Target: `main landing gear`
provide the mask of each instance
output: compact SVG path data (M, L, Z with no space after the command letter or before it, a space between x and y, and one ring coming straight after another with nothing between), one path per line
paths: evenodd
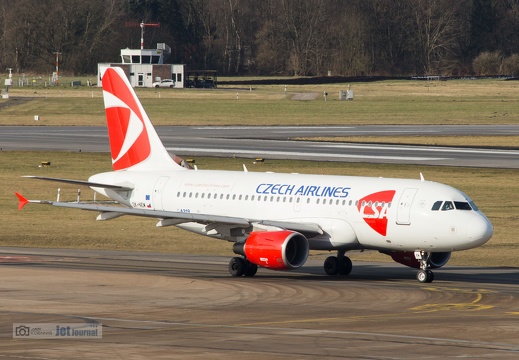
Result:
M349 275L352 270L352 263L349 257L345 256L345 251L338 251L337 256L331 256L326 259L324 263L324 270L327 275Z
M233 257L230 261L228 267L230 274L237 277L241 276L252 277L257 273L258 267L257 265L252 263L246 259L242 257Z
M433 282L434 278L434 273L429 269L428 269L430 265L429 262L431 256L431 252L419 251L415 251L414 256L418 260L420 265L420 269L417 273L416 277L419 282L424 283L429 283Z

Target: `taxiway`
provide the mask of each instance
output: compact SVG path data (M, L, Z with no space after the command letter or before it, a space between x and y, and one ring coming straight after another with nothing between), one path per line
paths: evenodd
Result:
M0 312L2 320L0 327L0 357L30 359L85 358L225 359L232 358L262 359L277 358L425 359L436 358L487 358L516 359L519 355L519 271L513 268L447 267L436 271L436 281L431 284L420 284L414 279L415 270L395 264L354 262L354 270L349 277L326 277L321 267L322 260L310 259L304 267L294 272L277 272L261 269L255 278L232 278L227 271L228 258L113 251L0 248ZM103 338L88 340L61 339L57 340L12 339L12 323L57 323L95 322L103 325Z

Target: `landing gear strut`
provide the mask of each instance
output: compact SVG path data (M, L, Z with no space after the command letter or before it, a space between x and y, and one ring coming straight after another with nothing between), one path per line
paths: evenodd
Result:
M431 254L430 252L420 251L414 251L415 258L419 261L420 265L420 269L417 273L416 277L419 282L424 283L431 283L434 279L434 273L429 269L428 269L430 265L429 262Z
M331 256L326 259L324 263L324 270L327 275L349 275L352 270L352 263L349 257L345 256L345 251L339 250L337 256Z
M230 274L237 277L242 276L251 277L255 275L258 269L257 265L252 263L246 259L242 257L233 257L230 261L228 267Z

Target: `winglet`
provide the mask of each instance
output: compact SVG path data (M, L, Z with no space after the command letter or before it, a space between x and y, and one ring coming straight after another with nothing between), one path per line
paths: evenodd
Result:
M24 196L17 192L15 192L15 193L19 200L18 210L20 210L30 201L24 197Z

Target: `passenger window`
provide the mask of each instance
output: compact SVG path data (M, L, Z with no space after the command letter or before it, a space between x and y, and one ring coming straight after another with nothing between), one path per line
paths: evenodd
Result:
M442 202L443 201L436 201L433 205L431 210L433 211L437 211L441 208Z
M454 210L454 206L452 202L451 201L447 201L443 204L442 211Z

